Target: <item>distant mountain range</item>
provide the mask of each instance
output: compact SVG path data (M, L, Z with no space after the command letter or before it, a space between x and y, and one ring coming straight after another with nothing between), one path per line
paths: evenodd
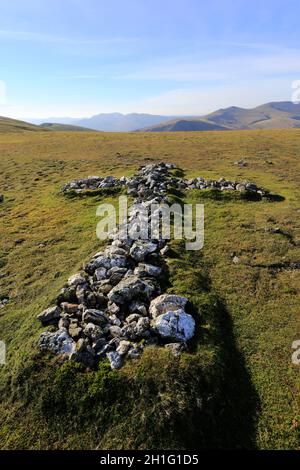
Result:
M271 102L252 109L246 109L233 106L228 108L218 110L200 118L179 118L168 121L155 126L151 126L143 129L138 129L138 131L149 132L164 132L218 130L232 130L255 129L292 128L300 128L300 104L295 104L291 102Z
M228 108L218 110L205 116L193 117L180 117L133 113L125 115L120 113L99 114L89 118L80 119L66 118L48 118L44 120L34 120L30 119L30 123L6 118L0 118L0 132L41 131L93 131L116 132L168 132L191 131L228 130L294 128L300 128L300 104L295 104L291 102L271 102L252 109L247 109L233 106Z
M145 114L133 113L124 115L120 113L103 113L91 117L91 118L74 119L70 118L51 118L36 120L29 120L31 123L40 125L46 121L50 123L73 125L82 127L86 127L93 130L109 132L130 132L141 128L153 126L166 121L177 118L176 116L168 116Z

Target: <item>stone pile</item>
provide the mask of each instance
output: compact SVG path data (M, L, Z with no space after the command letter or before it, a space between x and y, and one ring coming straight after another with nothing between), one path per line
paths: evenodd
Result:
M104 177L90 176L84 179L75 180L65 185L61 191L66 194L70 192L82 193L103 188L108 188L112 187L125 186L128 188L128 195L135 197L139 197L139 201L143 200L148 194L158 196L159 196L161 191L167 191L170 187L181 190L193 189L202 190L218 190L222 191L226 190L237 191L244 193L255 194L260 197L264 197L268 195L268 191L264 188L258 187L255 183L246 181L242 182L227 180L224 177L217 180L204 179L203 177L198 177L188 180L181 178L175 178L169 174L167 180L161 180L162 175L166 174L161 172L163 167L166 171L172 168L172 164L166 164L166 168L160 165L148 165L141 169L139 174L133 177L122 177L118 179L111 176ZM146 174L152 166L154 167L150 174ZM158 186L156 183L159 182Z
M259 187L254 183L250 182L245 182L241 183L234 181L226 180L225 178L221 178L218 180L206 180L201 177L197 177L186 182L186 189L210 189L224 191L222 190L227 190L252 193L255 193L261 197L267 196L268 192L266 189Z
M125 178L118 179L112 176L103 177L95 176L89 176L85 178L72 181L68 183L61 189L62 193L66 193L70 192L81 193L85 191L93 191L104 188L110 188L120 186L126 182Z
M187 341L193 337L195 330L195 319L185 310L189 299L178 295L162 293L162 284L166 272L165 257L169 248L164 240L135 240L130 237L131 231L137 222L137 214L132 210L128 220L111 235L111 242L103 251L95 254L85 266L83 271L72 276L59 294L56 304L39 314L38 318L43 325L55 325L57 331L46 331L42 333L39 342L40 349L64 356L83 363L89 367L95 367L100 360L107 357L112 368L119 369L126 359L136 359L141 355L145 347L155 345L167 347L175 356L187 349ZM168 171L174 167L170 164L163 163L156 165L143 166L135 177L118 179L127 187L128 194L134 198L133 206L140 202L146 209L154 203L167 202L167 192L172 186L180 187L181 182ZM64 187L81 191L84 184L88 184L90 189L92 183L85 183L92 178L87 178L74 186L74 182ZM101 184L104 180L99 181L93 177L94 184ZM125 230L128 237L121 237ZM115 178L108 183L115 184ZM151 222L151 215L148 220L149 226Z

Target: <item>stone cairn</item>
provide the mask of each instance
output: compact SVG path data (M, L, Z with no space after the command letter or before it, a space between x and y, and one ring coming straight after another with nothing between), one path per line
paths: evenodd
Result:
M83 271L70 277L57 298L55 304L38 315L38 320L44 325L56 325L56 332L46 331L41 334L39 341L40 349L80 362L91 368L96 367L100 360L107 357L112 369L120 369L127 359L135 359L140 357L145 347L155 345L168 348L176 357L188 348L187 344L195 332L195 320L185 309L188 303L188 299L179 295L162 293L163 280L166 274L166 264L164 259L169 251L166 240L134 240L130 238L130 230L137 223L135 210L130 210L128 221L118 227L112 235L109 245L101 252L96 253L85 266ZM196 178L188 181L174 177L170 171L175 167L170 163L144 165L134 177L124 177L117 179L111 176L103 178L94 176L70 182L62 188L62 193L66 194L71 191L78 193L118 186L126 186L128 195L134 198L133 207L137 203L148 209L153 204L168 203L167 193L171 188L182 189L209 189L253 191L263 196L266 192L252 183L241 184L224 180L214 181L206 181L202 178ZM125 229L129 236L121 236ZM151 225L151 215L147 224Z

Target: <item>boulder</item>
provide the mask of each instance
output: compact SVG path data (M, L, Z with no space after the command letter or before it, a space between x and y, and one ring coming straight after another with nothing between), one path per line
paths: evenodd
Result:
M119 326L115 325L113 325L109 328L109 332L112 337L118 337L122 336L122 330Z
M123 360L121 356L118 352L114 351L110 351L112 352L107 352L106 355L110 363L111 368L114 369L119 369L121 368L123 364Z
M130 250L130 256L135 260L139 262L144 260L148 254L155 252L157 249L157 244L152 242L140 240L136 240L138 241L135 241Z
M103 267L100 267L96 269L94 275L96 280L98 281L106 279L107 275L107 269Z
M41 350L51 352L55 354L60 354L67 355L69 358L76 350L76 344L74 340L70 337L66 329L58 329L55 333L47 332L42 333L39 340L39 346Z
M158 277L161 275L162 269L158 266L150 265L152 264L139 263L139 265L135 268L134 273L136 275L142 277L148 277L146 276L154 277Z
M76 273L78 274L75 274L68 279L68 285L69 287L74 286L76 287L81 284L85 284L86 282L86 280L81 273Z
M154 318L168 311L174 311L180 309L184 309L188 301L188 299L184 297L173 294L162 294L154 299L150 304L149 311L151 317Z
M130 342L125 340L121 340L119 344L119 345L116 350L119 355L122 356L126 355L129 350L131 346L131 344Z
M119 304L124 304L140 296L143 298L150 299L155 290L155 287L149 281L145 281L133 275L125 278L109 292L108 297L110 301Z
M149 331L150 326L150 322L149 318L145 317L141 317L138 321L135 328L135 332L137 337L142 337L149 336L150 332Z
M195 321L192 316L188 314L182 309L180 309L173 311L168 311L159 316L154 320L152 325L160 337L174 341L186 341L192 338L194 334L195 330Z
M94 342L100 339L103 335L103 331L99 326L92 323L88 323L84 328L83 333Z
M108 323L109 319L107 315L106 315L104 311L93 309L88 309L83 312L82 320L86 323L92 323L96 325L102 326Z
M57 306L53 306L48 308L38 315L37 318L43 325L51 324L52 323L56 323L60 317L61 311L61 309Z

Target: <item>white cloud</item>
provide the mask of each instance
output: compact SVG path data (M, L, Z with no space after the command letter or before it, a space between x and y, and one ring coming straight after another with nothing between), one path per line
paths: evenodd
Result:
M100 45L111 45L116 44L129 43L138 41L138 38L119 37L105 38L96 38L88 39L76 38L62 37L54 35L42 33L33 32L25 31L20 31L0 30L0 37L8 39L23 41L30 41L48 43L62 43L68 45Z

